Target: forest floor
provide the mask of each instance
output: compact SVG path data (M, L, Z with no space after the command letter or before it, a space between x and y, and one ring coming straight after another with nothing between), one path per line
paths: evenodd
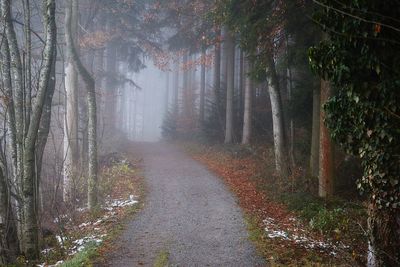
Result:
M366 223L365 208L361 203L353 204L347 201L334 200L326 202L312 196L308 193L304 194L295 193L298 183L293 180L300 177L293 177L283 185L276 183L277 179L271 170L273 165L273 158L267 150L254 152L243 146L211 146L194 143L179 143L182 148L195 159L207 166L211 171L218 175L237 197L240 206L245 214L251 239L271 266L364 266L367 252L365 234L362 230ZM289 187L290 194L285 194L281 192L284 186Z

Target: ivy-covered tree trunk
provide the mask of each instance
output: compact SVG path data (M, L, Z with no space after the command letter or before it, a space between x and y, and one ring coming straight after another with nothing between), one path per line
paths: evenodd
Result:
M320 149L319 158L320 156L319 167L319 196L324 198L328 198L333 196L334 190L334 175L333 144L330 135L329 131L324 122L326 116L325 111L321 111L320 116L320 146L319 144ZM332 89L328 81L322 80L321 83L321 102L323 106L332 96Z
M400 262L400 213L395 210L389 210L380 208L375 204L370 204L368 211L369 246L368 257L368 267L399 266Z
M72 60L74 65L82 76L82 78L86 85L88 109L88 206L90 210L94 210L98 204L98 178L97 173L98 169L97 140L97 108L96 101L95 82L92 76L82 63L77 53L72 37L72 16L73 0L69 0L66 10L66 31L68 31L67 47L69 47L69 52L72 56Z
M226 102L226 114L225 119L226 117L225 134L225 143L228 144L233 142L233 127L234 113L233 115L234 109L234 97L235 65L235 40L230 31L226 29L226 37L225 41L226 49L226 57L227 79Z

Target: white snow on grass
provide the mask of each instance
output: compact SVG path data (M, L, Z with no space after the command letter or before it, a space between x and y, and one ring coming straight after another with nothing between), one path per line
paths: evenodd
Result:
M96 245L100 245L103 241L103 240L106 235L104 234L99 236L93 235L92 235L79 239L72 241L73 246L70 249L69 255L73 255L81 251L90 243L95 243Z
M129 199L125 200L118 199L114 199L106 201L106 206L105 208L110 211L111 211L116 208L130 206L137 204L138 202L139 201L135 200L135 196L131 195L130 194Z
M340 249L348 249L349 247L339 242L335 243L316 240L312 238L305 235L306 231L304 229L300 229L293 226L287 226L285 230L279 229L279 225L273 221L275 220L271 218L267 218L263 221L265 226L265 231L268 237L272 239L276 239L275 238L283 240L292 241L297 244L305 248L318 250L322 252L328 252L332 255L335 256ZM289 221L295 221L295 218L290 218Z

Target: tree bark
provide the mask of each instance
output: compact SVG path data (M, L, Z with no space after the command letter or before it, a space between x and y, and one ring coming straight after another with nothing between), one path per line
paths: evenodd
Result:
M201 65L201 73L200 92L200 114L199 118L200 122L200 127L203 131L204 126L205 112L205 97L206 77L206 70L205 61L206 53L206 49L204 46L202 49L202 53L201 58L202 56Z
M234 97L235 63L235 42L234 38L230 32L226 29L226 60L227 74L226 109L226 115L225 138L225 143L228 144L233 142L233 121L234 115L233 117L234 107Z
M280 87L275 65L272 54L270 54L268 60L268 68L267 72L268 78L268 86L270 98L272 114L273 122L274 149L275 153L275 164L277 173L283 178L287 178L290 173L289 160L287 146L285 127L283 113L282 101L280 93Z
M321 101L321 87L317 87L313 89L313 102L312 125L312 138L311 142L310 165L310 175L313 177L318 177L319 169L319 154L320 132L320 123Z
M46 98L49 93L49 81L51 77L52 65L54 61L54 54L56 46L56 34L55 11L55 0L43 0L43 13L44 25L46 36L46 40L43 55L44 59L43 66L40 72L39 85L36 98L33 109L31 120L24 144L23 167L23 187L24 219L24 245L26 259L35 260L39 258L39 242L38 244L39 231L38 226L36 200L37 200L35 179L36 175L35 164L35 153L36 143L38 136L38 132Z
M83 81L85 82L87 91L88 113L88 152L89 156L88 169L88 206L90 210L94 210L98 204L98 184L97 169L98 165L97 152L97 116L96 101L95 82L92 76L82 63L78 55L73 42L71 29L72 17L72 0L69 1L66 12L66 29L69 33L66 35L70 38L67 39L68 44L67 45L70 49L69 53L71 53L73 62L74 65L82 76Z
M400 214L398 210L379 209L375 204L370 204L368 211L368 229L369 241L368 262L367 267L375 267L398 266L400 265Z
M323 122L325 118L325 113L322 108L320 114L320 148L319 175L319 196L324 198L328 198L333 196L334 186L334 171L333 150L333 146L329 131ZM332 95L332 90L330 85L328 81L322 80L321 83L321 104L324 105L329 99Z
M112 135L114 130L116 126L116 111L117 91L115 79L117 70L117 50L114 40L108 43L106 50L106 70L107 74L105 82L106 91L105 108L105 127L107 136ZM109 31L112 32L114 25L114 18L110 17L109 16L107 26Z
M177 62L175 64L175 68L174 87L174 104L173 109L174 107L174 112L175 120L179 112L179 81L180 65L179 58L177 58Z
M73 192L74 182L78 175L79 155L78 124L78 74L72 59L73 55L68 51L72 50L68 46L66 49L66 57L65 76L66 110L64 126L64 152L65 156L63 190L63 200L66 202L73 200L74 198ZM72 8L71 31L72 37L68 36L69 31L65 30L66 46L70 45L67 39L72 38L75 45L76 45L76 39L78 23L78 0L72 0Z
M220 92L221 86L221 44L219 39L216 41L214 53L215 54L214 59L214 95L216 107L218 112L219 112L221 100ZM221 32L220 28L216 33L216 34L219 38L221 34Z
M14 263L19 253L19 245L17 235L17 230L16 221L14 215L14 211L12 210L10 188L6 177L3 172L4 166L0 166L0 265L5 265L9 264Z
M18 195L22 196L23 186L23 140L25 135L24 114L24 97L23 78L22 71L23 67L22 65L18 43L11 15L12 14L11 7L11 0L1 0L1 6L5 29L5 35L7 39L8 49L10 57L13 91L13 98L14 108L13 115L15 119L15 124L9 128L15 130L15 153L13 153L16 158L16 166L15 170L16 186ZM18 203L17 208L18 228L19 238L23 241L23 222L24 218L22 203ZM21 251L24 251L24 246L25 242L20 242L20 246Z
M252 130L252 118L253 86L253 82L251 78L248 74L251 70L251 68L250 63L246 57L244 57L243 69L243 73L245 81L244 90L244 108L243 125L242 144L249 144L250 142Z

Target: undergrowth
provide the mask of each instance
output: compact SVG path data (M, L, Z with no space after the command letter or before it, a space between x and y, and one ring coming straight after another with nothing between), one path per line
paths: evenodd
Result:
M366 209L362 202L354 196L351 201L338 195L335 199L324 200L317 196L318 179L308 177L305 168L296 167L291 176L285 181L275 175L273 150L270 145L261 145L252 147L239 145L205 145L197 143L182 143L181 145L185 151L207 164L210 163L214 168L222 168L221 175L229 175L226 169L230 168L234 170L230 179L243 169L254 168L250 170L247 169L245 173L251 173L249 180L253 182L257 190L267 196L268 200L283 205L288 212L295 214L307 230L317 236L323 236L329 240L342 242L352 245L344 252L352 263L361 265L365 262L366 242L366 233L362 230L366 228ZM255 243L264 256L272 266L326 266L322 264L331 266L337 264L332 258L327 258L312 250L307 250L286 246L274 239L268 238L264 229L263 218L258 218L247 212L247 219L250 237ZM337 259L341 264L346 263L347 259ZM248 167L248 162L252 162L252 167ZM245 162L243 167L241 162ZM236 166L226 166L232 164Z

